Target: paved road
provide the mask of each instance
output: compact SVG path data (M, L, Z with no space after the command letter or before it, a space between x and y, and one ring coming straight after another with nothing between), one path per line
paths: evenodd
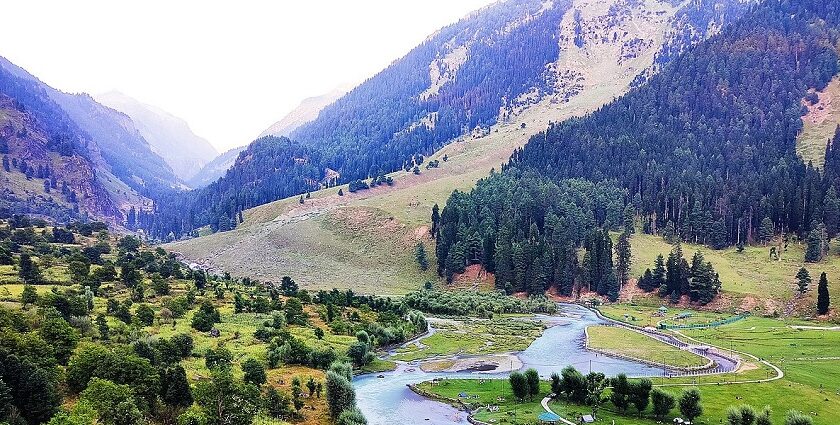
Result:
M557 413L552 410L548 405L549 401L552 400L550 396L543 398L541 402L542 407L548 412L557 415ZM566 419L558 415L558 416L562 422L568 425L578 425Z

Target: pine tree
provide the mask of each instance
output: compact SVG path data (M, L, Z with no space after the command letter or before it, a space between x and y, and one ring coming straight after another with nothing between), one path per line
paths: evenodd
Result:
M809 233L807 239L807 245L805 255L805 262L815 263L821 261L827 249L827 236L824 225L820 224L815 225Z
M819 315L824 315L828 313L830 305L830 298L828 288L828 284L827 277L824 271L820 276L818 287L817 310Z
M840 220L840 199L837 194L834 186L833 185L829 187L824 200L823 211L823 222L826 228L827 236L830 239L834 238L837 234L838 230L838 220Z
M796 274L798 290L800 294L805 294L809 286L812 281L808 271L802 266Z
M759 241L766 245L773 237L775 232L774 229L774 225L772 221L769 217L765 217L761 222L759 229Z
M654 268L652 272L651 291L659 288L666 284L666 274L665 261L663 255L659 254L656 259L654 263Z
M636 285L641 289L646 292L650 292L654 289L652 285L653 285L653 277L650 269L648 268L638 280Z
M426 252L425 245L421 242L417 242L415 250L415 258L418 265L422 271L426 271L429 267L429 263Z
M684 288L688 287L688 269L687 264L682 254L681 246L677 244L669 255L666 265L666 275L665 284L660 289L661 296L670 296L672 300L676 301L685 293Z
M630 241L630 234L625 230L619 237L615 247L617 259L616 272L621 286L627 283L632 262L631 246Z
M722 218L713 223L709 233L709 245L714 249L721 249L725 248L728 244L728 235L725 220Z
M21 296L21 302L24 309L29 305L35 304L38 300L38 296L35 287L29 284L25 284Z
M431 232L433 238L435 238L437 234L439 222L440 222L440 213L438 204L434 204L432 208L431 221L432 225Z
M625 208L624 213L624 231L628 233L634 233L635 229L635 221L636 211L632 204L628 204Z

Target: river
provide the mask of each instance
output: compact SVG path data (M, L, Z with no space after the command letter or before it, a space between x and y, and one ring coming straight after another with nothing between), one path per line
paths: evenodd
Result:
M358 406L365 415L370 425L381 425L422 423L434 425L467 424L467 413L446 404L426 399L412 392L406 385L438 378L474 378L478 377L505 378L507 373L497 374L462 372L444 372L426 373L416 366L400 364L396 370L382 374L380 379L375 373L356 377L353 381L356 392ZM548 322L551 326L525 350L517 354L523 365L522 369L534 368L545 378L571 364L585 374L591 370L605 373L608 377L622 372L630 376L661 376L664 371L640 363L618 359L594 353L584 348L584 331L586 327L606 323L591 311L578 305L561 304L559 314L555 316L535 316ZM490 385L507 385L503 380Z

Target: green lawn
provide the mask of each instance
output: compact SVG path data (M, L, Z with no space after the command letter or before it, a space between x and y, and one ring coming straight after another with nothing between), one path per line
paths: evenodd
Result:
M610 326L591 326L587 328L588 338L588 346L594 349L638 359L660 363L664 363L671 366L680 368L699 367L707 364L708 360L703 357L688 351L682 350L637 332L622 327Z
M658 300L662 302L657 304L656 299L646 299L650 305L622 304L602 305L597 308L604 316L633 325L642 326L656 327L661 323L676 325L706 324L720 321L736 316L730 313L719 313L711 311L687 310L672 307L666 300ZM669 311L663 316L658 316L658 310L660 306L666 306Z
M413 344L407 347L398 349L392 360L410 361L442 356L461 354L490 354L511 352L524 350L538 337L542 334L544 327L541 323L507 317L494 319L463 319L432 322L436 332L432 335L421 340L419 346Z

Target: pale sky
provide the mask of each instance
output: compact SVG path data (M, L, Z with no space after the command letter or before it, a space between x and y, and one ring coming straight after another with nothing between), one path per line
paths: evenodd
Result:
M304 98L325 93L340 85L363 81L409 51L436 30L493 1L489 0L318 0L235 1L163 0L140 1L86 0L77 1L55 0L47 1L4 1L0 29L0 54L55 88L69 92L101 93L116 89L141 101L162 108L186 120L196 134L209 140L220 151L249 143L263 130L293 108Z

